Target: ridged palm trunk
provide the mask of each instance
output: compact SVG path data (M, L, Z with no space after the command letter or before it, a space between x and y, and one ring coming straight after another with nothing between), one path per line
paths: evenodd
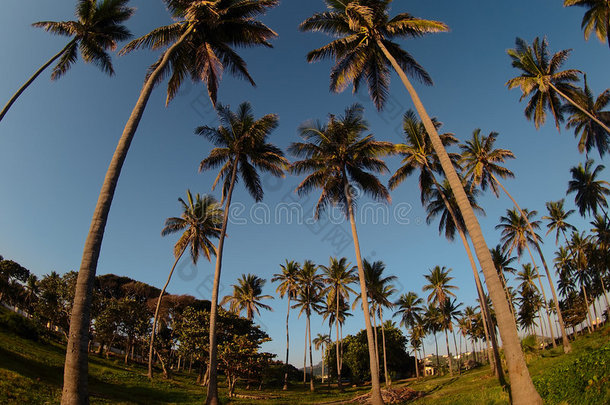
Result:
M216 255L215 273L214 277L212 295L210 314L209 347L209 380L207 390L206 405L219 405L218 392L217 359L217 341L216 330L218 310L218 295L222 264L223 250L229 216L229 211L237 174L238 162L236 158L233 162L230 184L226 197L223 221L221 232L219 237Z
M494 306L502 340L511 381L511 392L514 405L529 405L542 404L542 400L536 390L531 379L520 344L517 328L510 311L500 280L494 267L493 261L479 224L458 176L443 146L439 136L418 95L403 71L394 58L385 47L380 38L375 38L377 44L397 72L410 95L430 138L433 147L439 158L440 163L453 191L475 249L476 254L484 273L488 290Z
M385 334L385 330L383 320L383 315L381 311L379 312L382 334L383 358L384 368L385 383L387 387L391 386L392 382L388 372L387 366L386 345Z
M289 322L290 304L291 300L290 291L288 294L288 304L286 320L286 355L285 368L284 381L283 390L287 390L288 388L288 381L289 359Z
M492 337L490 310L485 296L476 265L469 243L463 230L458 224L457 216L438 182L434 179L435 186L439 192L448 211L453 221L456 225L456 228L466 251L473 272L481 309L484 331L487 344L491 343L491 354L488 348L487 353L488 359L494 373L502 386L506 385L504 373L501 364L498 343L494 333ZM514 314L511 309L514 321L515 319ZM512 305L508 307L512 308Z
M310 391L312 392L315 390L314 383L313 360L312 362L312 341L311 334L310 319L310 315L308 312L307 317L307 328L309 347L310 370Z
M64 376L61 405L80 405L89 403L87 378L88 372L88 338L89 334L91 301L97 265L107 219L122 167L141 118L160 72L165 68L171 55L191 31L190 27L165 53L156 69L150 74L143 87L137 102L128 120L113 156L105 177L98 199L85 243L82 259L76 283L75 296L72 310L64 370Z
M341 373L342 365L340 349L340 340L339 335L340 337L339 326L339 296L340 295L336 294L336 314L335 318L336 330L336 349L337 371L337 379L338 389L343 393L343 388L341 382Z
M154 340L156 333L156 329L158 318L158 316L163 296L170 281L176 266L189 244L186 244L181 251L179 255L175 260L173 265L171 269L167 280L161 291L157 302L154 316L153 321L150 341L149 348L148 369L148 373L147 375L149 379L153 379Z
M371 378L371 404L378 405L384 404L381 395L376 354L375 341L373 334L368 306L368 300L363 266L354 215L351 196L345 171L343 174L344 188L349 220L350 222L358 268L359 281L361 290L361 299L367 335L367 340L369 355Z
M539 241L526 215L516 201L499 180L492 174L493 179L502 189L511 200L525 221L535 243L535 246L543 264L551 290L556 311L562 336L562 341L564 353L571 353L571 345L567 337L567 333L565 329L565 325L563 319L556 292L547 263L541 250ZM553 331L551 332L553 339L553 347L556 347L556 344Z
M11 98L0 112L0 122L11 107L18 98L41 73L47 68L56 60L64 54L76 41L76 39L73 39L58 53L51 58L32 75L17 91Z

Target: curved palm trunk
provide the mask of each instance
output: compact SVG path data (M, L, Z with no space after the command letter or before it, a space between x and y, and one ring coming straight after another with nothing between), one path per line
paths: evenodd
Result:
M88 387L87 376L88 372L87 351L90 320L90 312L92 293L101 246L107 219L122 167L141 118L160 72L167 64L172 53L185 39L190 32L192 28L188 28L183 34L165 53L156 69L149 76L142 89L137 102L127 122L108 169L100 192L84 247L82 260L78 275L71 318L64 370L64 381L61 404L67 405L88 403Z
M596 117L577 103L575 102L568 96L559 90L553 83L549 82L549 86L554 90L567 101L575 107L585 114L604 129L610 135L610 128L601 121Z
M309 343L309 347L310 369L310 391L312 392L315 390L314 385L314 374L313 370L312 351L312 344L311 333L310 320L310 316L311 315L307 314L307 327Z
M76 39L73 39L58 53L51 58L30 77L17 91L11 98L0 112L0 122L11 107L18 98L40 74L56 60L66 52L76 41Z
M287 390L288 388L288 380L289 358L289 321L290 303L291 299L290 295L290 291L288 294L288 306L286 320L286 355L285 368L284 381L283 390Z
M364 316L367 335L367 340L369 355L371 378L371 404L376 405L384 404L381 395L378 370L376 363L376 352L373 346L375 343L370 317L364 271L355 221L352 204L352 199L349 190L349 186L345 172L343 173L344 191L354 244L355 252L357 263L361 295L362 308Z
M218 295L221 272L224 243L228 222L230 205L236 179L238 163L236 158L233 163L230 185L226 197L223 221L221 232L218 242L217 253L215 268L210 314L209 347L209 380L207 390L206 405L219 405L218 395L217 360L217 344L216 333L218 309Z
M551 274L543 254L541 250L539 241L530 222L525 214L516 201L497 178L492 174L493 179L502 189L511 200L522 216L524 218L530 232L535 243L536 248L543 264L551 290L556 311L562 336L562 341L564 353L571 353L571 345L567 337L567 333L565 327L555 288L551 278ZM554 333L551 332L553 339L553 347L556 347Z
M484 331L489 348L489 342L491 342L491 352L487 349L487 354L489 362L502 387L506 385L505 378L501 363L497 339L495 337L495 333L490 340L491 331L490 327L491 323L490 310L486 299L483 290L474 258L464 231L458 224L457 216L442 189L434 177L433 179L435 186L439 192L448 211L454 223L468 256L473 273L481 307ZM514 312L510 311L513 316L513 320L515 320ZM512 308L511 304L508 308ZM492 363L492 355L494 360Z
M547 301L545 292L540 275L538 268L535 263L532 253L528 245L526 243L526 247L528 251L534 267L536 271L542 295L543 295L543 306L545 310L548 322L550 333L553 343L553 347L556 347L555 337L552 328L552 324L549 312L547 306ZM542 323L542 318L541 321Z
M383 358L384 356L384 371L385 381L386 387L387 387L391 386L391 379L388 373L387 366L386 345L384 328L383 317L382 312L380 312L379 311L382 334Z
M175 260L173 265L171 269L167 280L160 293L157 303L153 320L151 336L149 348L148 369L148 378L151 379L153 378L153 368L154 340L156 332L156 327L160 308L163 296L168 285L170 281L176 266L178 262L184 253L188 245L185 245L179 255Z
M450 374L453 375L453 365L452 356L450 352L448 337L447 329L445 329L446 346L449 365Z
M337 377L338 389L343 393L343 388L341 382L341 372L342 366L341 362L339 338L340 335L339 330L339 296L340 295L336 294L336 313L335 317L336 331L336 349L337 371Z
M394 58L385 47L380 39L376 37L377 44L397 72L410 95L421 119L427 131L434 149L438 156L444 172L456 197L457 202L474 245L477 256L483 270L489 293L493 303L503 344L511 382L511 394L514 405L525 404L529 405L542 404L542 400L533 385L520 344L516 325L510 313L509 306L502 288L501 283L494 267L492 258L478 222L459 179L439 136L418 95L403 71Z

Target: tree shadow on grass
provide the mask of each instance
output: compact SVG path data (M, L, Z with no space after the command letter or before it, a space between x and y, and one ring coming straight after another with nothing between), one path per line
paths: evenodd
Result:
M424 395L425 396L429 395L442 389L452 384L460 378L458 377L453 377L442 383L437 385L433 388L429 390L425 391L423 391Z

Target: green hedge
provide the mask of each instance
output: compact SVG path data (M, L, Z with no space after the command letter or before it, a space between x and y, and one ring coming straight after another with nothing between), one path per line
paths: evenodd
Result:
M568 404L572 405L581 404L610 404L610 343L589 352L569 363L560 365L550 369L542 376L534 378L534 385L544 400L546 404Z

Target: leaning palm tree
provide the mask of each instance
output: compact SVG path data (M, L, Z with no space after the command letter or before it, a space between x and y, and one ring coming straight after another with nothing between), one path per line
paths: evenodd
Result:
M608 139L608 134L605 130L586 114L579 109L570 104L563 105L563 111L570 115L566 123L566 128L574 128L574 133L575 137L581 136L578 143L578 149L580 153L585 153L587 157L589 152L595 147L602 159L606 152L610 151L610 145ZM610 111L601 111L610 104L610 89L607 89L595 99L588 85L587 78L584 74L584 83L585 85L583 89L578 88L573 93L573 98L576 103L582 106L589 112L603 122L606 126L610 126Z
M283 272L274 274L271 280L273 282L280 282L276 290L276 292L280 294L280 299L287 295L288 301L288 306L286 320L286 353L285 370L283 390L288 390L289 350L289 317L291 305L291 300L295 299L298 289L298 274L300 270L300 266L298 262L285 260L287 261L284 265L280 265Z
M388 17L391 0L349 0L344 1L326 0L329 11L315 14L301 24L300 29L308 31L322 31L337 38L327 45L309 53L307 60L311 62L331 57L336 61L331 73L331 89L342 92L351 82L357 91L363 78L367 81L370 94L378 109L382 108L387 97L390 72L388 62L399 75L412 100L429 136L442 168L457 198L458 204L485 276L498 317L498 324L504 345L509 371L513 374L511 387L515 403L541 403L541 399L535 390L525 362L516 328L498 278L478 221L468 201L459 178L431 120L405 72L428 81L429 77L413 57L392 40L396 38L417 38L428 33L448 31L448 27L440 22L416 18L407 13L401 13L392 18ZM376 395L372 403L382 403L381 398Z
M372 384L372 399L374 403L382 403L377 368L375 364L375 348L367 297L364 271L354 213L354 196L351 187L357 186L366 194L380 201L390 201L389 192L373 173L387 173L387 167L381 158L394 150L393 145L388 142L376 141L372 135L363 135L368 129L368 123L364 120L362 106L355 104L346 109L343 117L331 115L327 124L306 124L300 127L300 134L307 142L293 143L289 149L291 153L302 160L293 163L291 170L294 174L311 173L297 186L297 191L301 196L316 188L322 188L322 193L315 207L316 218L330 205L341 205L350 222L356 257L367 336Z
M607 0L564 0L564 7L575 6L579 6L587 8L582 20L581 28L584 30L585 39L588 40L593 30L602 44L607 41L610 48L610 5Z
M575 192L575 203L579 210L580 215L584 217L586 213L596 215L599 209L603 212L604 216L608 216L604 208L608 207L606 196L610 194L610 183L604 180L596 179L606 166L602 165L598 165L594 168L594 161L590 159L586 161L584 168L581 163L576 167L572 167L570 170L572 177L568 184L567 194Z
M260 309L273 310L270 306L261 302L262 299L274 299L269 295L263 295L262 290L266 280L252 274L242 274L236 285L232 285L233 289L233 293L224 297L220 303L221 306L229 303L229 311L234 313L240 315L242 311L246 311L246 319L253 320L255 313L260 315Z
M127 6L129 0L78 0L75 13L76 20L59 22L49 21L36 22L32 26L42 28L53 34L71 37L71 41L34 73L11 98L0 112L0 121L1 121L15 101L44 70L59 59L51 75L52 80L58 79L64 75L78 59L79 50L84 62L96 64L105 74L113 75L114 71L111 59L107 52L116 50L117 42L125 40L132 36L130 31L122 24L132 16L135 10Z
M183 232L174 247L174 253L175 259L167 280L162 289L158 298L154 315L149 348L148 371L148 379L153 377L153 366L154 343L157 322L163 296L177 264L187 249L189 249L192 262L196 265L201 253L210 262L212 254L216 255L216 249L210 239L219 237L223 214L221 207L213 197L206 195L202 196L198 194L194 197L188 189L186 195L186 201L181 198L178 199L182 207L183 211L180 217L172 217L167 219L161 234L165 236L179 232Z
M325 369L324 365L325 357L325 353L326 349L332 342L329 335L323 335L318 333L316 338L312 339L316 350L322 350L322 361L321 382L324 383L324 373Z
M554 230L556 233L556 246L558 243L560 232L564 237L565 241L567 242L566 232L577 230L574 226L567 222L568 217L574 213L574 210L565 211L564 206L565 199L562 199L557 201L551 201L546 203L546 207L548 212L548 216L543 216L542 219L548 221L547 226L548 230L546 236Z
M72 310L68 346L64 371L64 386L62 396L62 405L82 403L87 399L87 340L89 332L91 295L104 232L113 198L127 153L154 87L165 77L170 76L168 84L168 101L176 95L181 83L189 73L197 82L202 81L206 84L212 103L216 104L216 96L220 78L219 74L223 69L252 81L243 60L231 47L239 46L271 45L267 42L277 34L255 18L278 4L278 0L219 0L209 1L187 0L164 0L174 19L172 24L158 28L141 38L134 40L124 48L125 52L141 47L147 47L156 50L167 48L149 71L137 102L126 124L104 179L84 246L75 295L75 303ZM213 374L208 390L207 404L218 404L216 369L216 357L214 356L211 370Z
M289 165L281 150L266 140L278 124L278 117L274 114L268 114L258 119L254 117L251 105L247 101L239 105L236 112L231 111L229 106L218 105L217 111L220 122L220 127L200 126L194 132L208 139L216 146L200 164L199 171L221 167L213 185L213 189L222 181L222 201L225 205L225 215L218 244L210 314L210 354L209 358L210 376L208 388L207 404L217 404L217 342L216 337L218 294L220 280L224 243L228 222L228 215L235 185L239 176L249 193L257 202L262 200L264 192L257 169L278 177L284 177L283 169Z
M519 212L532 240L532 244L536 249L544 267L553 297L562 335L562 343L564 352L569 353L572 349L566 333L562 314L559 307L559 303L553 283L548 265L540 247L541 241L529 219L529 215L521 207L500 181L499 178L510 178L515 176L511 171L500 164L509 158L515 158L511 150L494 148L498 133L492 132L487 136L480 136L480 129L475 129L472 139L461 145L462 153L461 163L466 171L466 177L470 179L473 185L480 185L484 191L488 186L498 198L499 194L498 186L507 195ZM552 343L555 347L555 339Z
M313 312L319 312L322 308L321 301L322 303L323 278L321 274L317 272L317 267L311 260L306 260L303 264L298 276L298 292L295 305L292 308L300 308L299 317L305 312L306 318L306 340L308 338L310 363L310 391L314 392L314 380L312 354L312 339L311 334L310 319ZM303 369L306 370L306 362Z
M563 118L561 98L566 101L586 115L610 134L609 127L571 98L571 94L577 89L573 83L578 81L579 70L573 69L559 71L560 67L567 59L572 50L562 50L550 56L547 39L540 40L537 36L531 46L523 39L517 37L515 48L507 51L512 60L512 66L521 71L521 75L507 81L506 86L510 89L519 87L522 92L521 100L531 96L525 110L525 114L528 120L533 119L537 130L546 120L546 111L550 110L553 115L558 132Z
M327 296L327 300L335 305L334 312L334 317L336 329L336 344L337 376L338 386L339 390L343 390L341 383L341 366L339 344L339 325L340 317L335 315L340 313L340 306L341 302L350 302L349 295L357 293L349 286L358 280L356 273L356 266L352 266L345 257L338 259L331 256L329 266L320 266L324 276L324 283L327 285L323 292Z

